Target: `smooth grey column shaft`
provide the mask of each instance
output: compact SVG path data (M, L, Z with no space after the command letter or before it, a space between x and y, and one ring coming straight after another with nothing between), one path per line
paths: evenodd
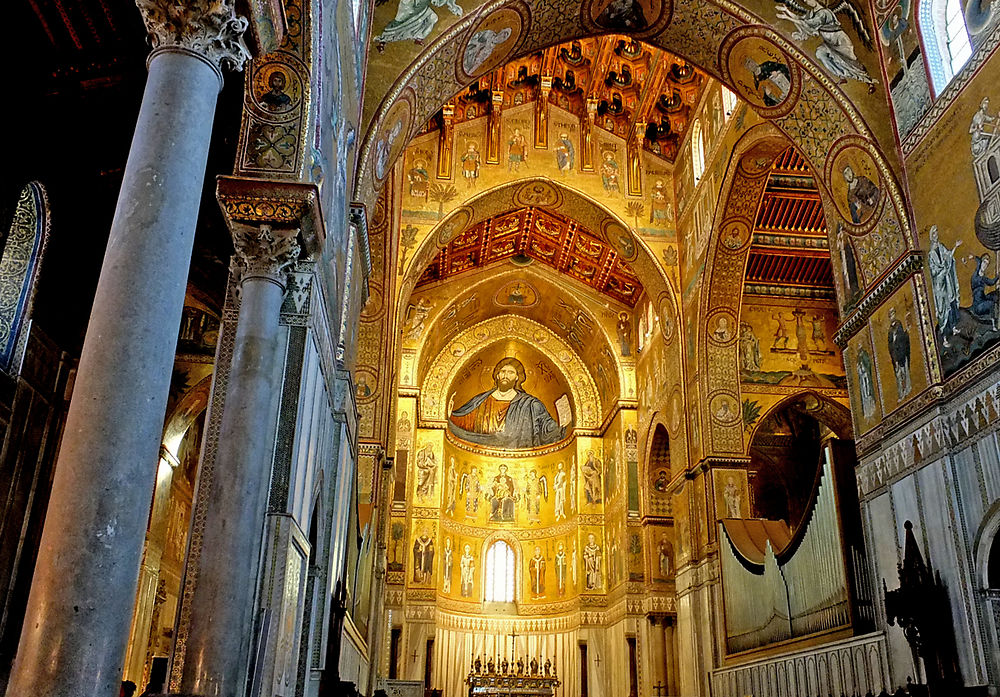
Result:
M61 445L22 632L7 694L11 697L39 694L53 697L116 694L121 677L157 463L165 411L220 80L217 71L193 54L154 52L118 200Z
M273 280L257 276L245 276L243 285L227 394L220 425L219 443L208 502L199 569L191 607L191 621L180 692L215 697L235 697L244 693L250 643L253 633L254 594L271 467L268 456L274 436L273 424L268 423L278 388L275 369L279 356L279 317L284 289Z

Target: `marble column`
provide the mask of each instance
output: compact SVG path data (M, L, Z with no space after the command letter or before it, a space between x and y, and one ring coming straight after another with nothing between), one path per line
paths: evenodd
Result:
M219 430L218 448L209 492L198 491L199 498L208 496L197 579L191 603L191 617L180 692L215 697L233 697L244 693L251 640L254 635L254 598L271 468L270 452L275 436L275 403L280 383L280 342L279 317L287 281L287 270L299 256L298 231L280 233L264 223L258 226L232 224L241 293L233 356Z
M195 1L178 5L167 0L137 2L155 46L148 60L148 76L112 225L57 462L22 633L7 692L11 696L43 694L53 697L116 694L121 677L153 486L217 97L221 87L223 63L239 68L249 56L241 38L248 23L235 15L232 0Z
M672 617L664 617L662 621L663 625L665 672L667 690L666 694L672 697L680 694L679 689L678 673L677 650L675 634L675 619Z

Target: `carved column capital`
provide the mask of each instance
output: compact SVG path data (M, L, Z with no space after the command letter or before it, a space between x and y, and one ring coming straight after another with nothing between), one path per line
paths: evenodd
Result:
M251 278L263 279L275 283L283 289L287 287L288 279L288 270L298 258L301 248L297 238L298 230L287 232L276 232L269 223L257 226L233 225L232 232L235 249L235 266L240 276L241 283Z
M652 612L647 615L647 619L651 626L664 626L662 627L672 626L674 621L674 616L670 614L661 612Z
M236 13L234 0L188 0L181 2L174 0L136 0L136 4L142 16L153 47L153 56L158 51L178 51L192 53L211 65L216 70L221 80L223 66L240 72L251 56L243 37L249 26L248 20Z

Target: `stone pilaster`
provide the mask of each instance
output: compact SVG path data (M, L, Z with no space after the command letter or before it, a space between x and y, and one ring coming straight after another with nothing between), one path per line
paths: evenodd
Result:
M19 646L8 689L8 695L111 695L118 689L124 660L180 322L222 67L240 68L248 56L241 37L248 23L235 14L233 1L220 0L179 3L142 0L138 3L155 47L148 61L149 73L125 170L52 485L52 491Z
M672 697L680 694L679 687L678 672L677 651L674 621L673 617L664 617L661 622L663 637L665 672L665 681L667 688L666 694Z
M648 634L649 638L650 654L649 664L650 668L650 681L652 690L651 694L657 697L667 697L666 665L666 658L664 646L663 617L652 614L648 616L649 626Z

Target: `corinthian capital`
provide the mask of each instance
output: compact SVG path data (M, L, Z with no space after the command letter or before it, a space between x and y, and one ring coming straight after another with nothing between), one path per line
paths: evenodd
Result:
M298 242L298 230L280 233L276 233L270 225L263 224L258 227L242 225L233 226L232 231L236 255L236 270L241 274L241 282L253 277L268 280L279 285L283 288L287 287L287 270L299 258L300 246Z
M225 67L242 71L243 64L251 57L242 37L249 25L248 20L236 14L234 0L136 0L136 4L142 15L154 49L178 48L196 53L218 69Z

